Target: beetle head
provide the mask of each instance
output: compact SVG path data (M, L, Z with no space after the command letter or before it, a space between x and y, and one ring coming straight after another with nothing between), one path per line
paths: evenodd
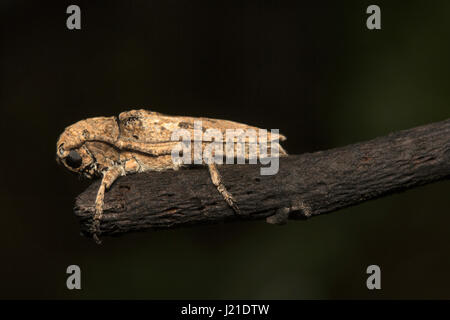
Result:
M100 175L100 171L108 166L104 151L105 147L109 150L115 149L111 145L98 141L100 138L106 141L115 141L118 136L118 128L114 117L107 118L103 117L93 118L80 121L66 128L57 141L56 160L65 167L72 172L80 174L88 178L92 178ZM117 153L109 151L108 158L117 158L110 155Z
M97 170L96 160L83 143L80 147L76 147L71 149L65 149L64 139L59 138L57 145L57 154L56 158L57 162L65 167L72 172L79 174L90 179L96 176L100 173Z

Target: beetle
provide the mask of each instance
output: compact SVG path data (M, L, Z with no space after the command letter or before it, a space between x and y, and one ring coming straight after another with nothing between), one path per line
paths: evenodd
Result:
M100 221L102 217L105 193L118 177L141 172L152 171L177 170L185 165L174 160L173 155L174 150L180 146L180 142L173 139L173 134L178 130L182 130L192 133L190 141L198 141L196 137L196 123L201 123L201 132L206 133L210 130L221 133L226 133L231 130L258 132L257 136L261 138L262 129L237 122L217 119L166 115L156 112L141 109L122 112L118 116L89 118L78 122L66 128L57 141L57 161L69 170L90 179L98 177L102 179L95 201L95 212L92 225L92 235L96 242L100 242L98 236ZM242 214L233 197L228 191L223 183L215 162L202 159L201 164L208 166L212 182L228 204L238 214ZM283 135L272 132L265 137L271 143L267 147L268 151L276 150L278 156L286 156L287 152L278 143L286 139ZM247 137L244 158L250 159L249 145L256 142ZM200 142L202 150L212 143L212 139L200 137ZM262 148L259 144L255 148L257 155L261 155ZM239 143L239 137L234 137L232 142ZM233 151L237 151L237 147L233 146ZM191 156L194 161L195 152Z

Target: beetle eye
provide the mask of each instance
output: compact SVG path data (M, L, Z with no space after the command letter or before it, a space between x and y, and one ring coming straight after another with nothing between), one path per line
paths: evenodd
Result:
M82 163L82 159L80 156L76 151L72 150L71 150L65 160L67 165L74 169L78 168Z
M63 147L64 143L62 143L59 147L59 152L62 156L64 154L64 150Z

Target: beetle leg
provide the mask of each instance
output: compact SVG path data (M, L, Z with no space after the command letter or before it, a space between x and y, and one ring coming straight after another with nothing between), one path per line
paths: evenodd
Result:
M93 238L97 244L102 243L98 236L100 226L100 222L102 217L103 212L104 198L105 191L111 186L116 179L124 174L124 169L119 166L115 166L106 171L103 176L96 198L95 203L95 211L92 224L91 231Z
M299 200L294 200L296 201L292 201L290 206L277 209L274 215L272 215L266 218L266 222L270 224L274 224L281 225L286 224L289 218L291 212L299 211L305 218L309 218L311 215L311 208L308 206L303 202Z
M215 164L211 162L208 166L212 182L217 188L219 192L223 197L228 204L237 214L242 215L242 214L236 203L236 202L232 195L228 191L222 182L222 179L220 174Z
M282 207L284 208L277 209L274 215L270 216L266 218L266 222L270 224L275 224L279 225L286 224L289 218L290 212L291 212L291 208L287 207Z

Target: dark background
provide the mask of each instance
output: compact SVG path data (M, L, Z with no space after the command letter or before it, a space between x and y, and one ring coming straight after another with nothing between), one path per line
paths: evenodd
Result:
M377 1L382 13L382 31L369 31L366 27L368 1L298 1L294 2L268 1L1 1L1 62L0 77L1 165L0 298L248 298L261 299L338 298L450 298L449 181L437 183L308 220L277 227L260 222L237 223L125 235L118 238L107 238L101 247L79 235L79 224L72 212L74 198L88 186L89 181L80 181L55 163L56 140L65 127L87 117L116 115L125 110L144 108L170 114L224 118L266 128L277 128L289 138L284 145L291 154L298 154L345 145L449 117L450 25L448 1ZM367 265L378 264L382 272L382 291L368 291L365 285ZM66 289L66 267L71 264L80 265L82 272L82 291ZM82 29L74 32L66 28L66 9L71 3L81 6Z

